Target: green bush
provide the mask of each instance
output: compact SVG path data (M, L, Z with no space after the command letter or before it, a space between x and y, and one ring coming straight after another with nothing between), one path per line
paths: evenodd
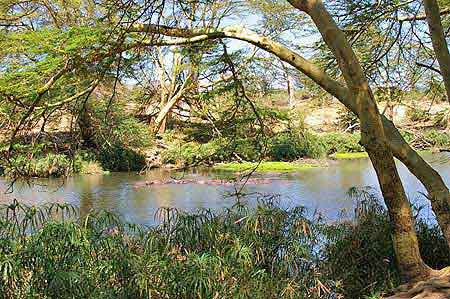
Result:
M360 138L360 134L358 133L351 134L343 133L328 133L321 136L321 141L324 145L326 149L326 153L329 155L337 152L344 153L350 153L363 152L364 148L359 144Z
M444 131L444 132L432 129L432 130L425 132L424 136L427 142L436 147L445 147L450 146L450 134Z
M427 121L431 119L431 115L428 110L425 110L418 107L413 107L415 108L409 108L407 111L407 118L408 118L413 122L418 122Z
M133 150L120 145L114 145L110 147L104 147L99 153L99 160L103 168L112 171L137 171L141 170L146 166L145 157L144 155Z
M20 177L39 177L44 178L65 176L73 172L71 160L65 155L49 153L48 154L31 158L27 155L21 154L14 156L5 167L5 175L15 178Z
M231 151L228 156L232 161L237 158L231 154L234 152L241 158L246 161L256 161L260 159L263 155L263 145L259 142L253 139L249 138L237 138L229 142L229 148Z
M162 162L174 164L180 166L188 166L202 164L207 164L221 161L228 160L231 154L229 147L229 143L226 139L216 138L207 143L202 144L195 142L184 142L181 140L172 141L167 149L162 152Z
M436 126L446 129L446 128L450 128L450 109L448 108L439 112L434 116L433 121Z
M338 111L338 115L337 119L339 127L344 130L350 130L350 132L353 132L359 129L359 119L356 114L346 108L343 108Z
M307 131L301 132L295 130L276 134L273 138L269 139L269 146L268 155L270 159L277 161L292 161L301 158L319 158L323 157L325 153L325 149L323 144L318 136Z
M405 140L407 143L411 143L415 138L415 134L413 132L405 130L400 130L400 132L402 136Z

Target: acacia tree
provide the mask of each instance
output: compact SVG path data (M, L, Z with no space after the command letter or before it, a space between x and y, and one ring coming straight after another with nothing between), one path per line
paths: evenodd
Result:
M327 91L339 99L344 105L358 116L361 122L362 142L368 153L375 168L392 223L394 245L401 274L405 280L417 280L431 275L432 271L423 262L420 255L410 206L397 172L393 158L393 153L420 179L429 190L433 206L445 235L449 240L450 224L448 211L450 197L447 188L437 172L432 169L403 139L393 124L384 117L380 115L367 79L358 60L344 34L338 27L321 1L311 0L298 1L290 0L291 5L310 16L328 46L335 56L346 85L333 79L311 62L277 42L240 27L228 27L223 29L207 28L192 30L177 28L154 26L150 24L140 24L133 27L132 32L157 32L163 36L174 37L164 40L165 44L187 44L212 39L231 38L246 41L274 54L308 76Z
M417 83L423 86L430 85L430 76L439 71L433 65L434 58L433 49L428 47L429 43L426 38L426 23L427 15L420 11L422 1L409 1L400 3L389 1L378 2L338 1L339 5L334 14L338 16L348 38L356 49L361 51L363 68L372 85L394 82L402 89L412 88ZM405 144L397 130L382 116L389 143L395 156L405 164L408 168L425 186L435 214L449 246L450 246L450 194L448 188L436 171L424 162L422 158ZM436 18L447 16L450 12L449 8L439 9ZM447 48L445 39L442 44Z

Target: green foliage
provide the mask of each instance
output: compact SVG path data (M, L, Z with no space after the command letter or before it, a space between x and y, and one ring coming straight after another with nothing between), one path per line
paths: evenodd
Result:
M400 130L400 132L402 136L405 140L407 143L411 143L415 138L415 134L413 132L406 130Z
M387 214L384 208L377 199L372 189L361 189L353 188L349 190L350 196L355 200L356 206L355 211L356 225L352 222L343 222L330 229L329 237L332 241L326 244L325 259L331 276L343 284L344 298L361 298L374 292L392 289L400 282L395 264L394 253L390 232L390 226Z
M412 107L414 108L410 108L407 110L406 117L413 122L420 122L427 121L431 119L431 115L428 110L425 110L419 107Z
M326 152L328 155L336 153L352 153L363 152L364 148L359 144L360 138L360 134L358 133L353 134L343 133L328 133L321 136L321 141L324 145L326 149Z
M152 141L152 135L150 132L148 125L138 121L127 109L126 105L127 103L125 98L119 98L111 104L109 102L109 98L104 98L103 101L94 101L87 107L92 126L95 132L95 144L102 146L109 146L109 144L115 144L129 148L142 148L150 145Z
M215 165L214 169L220 170L233 171L240 171L251 170L255 168L259 172L291 172L317 167L316 165L309 164L305 163L285 162L265 162L257 163L244 162L240 163L223 163Z
M12 178L23 176L47 178L48 177L55 177L66 176L72 172L72 164L66 155L50 153L44 155L32 158L28 155L22 154L16 156L9 161L4 170L5 175Z
M436 126L438 126L445 129L448 128L450 128L450 109L448 108L439 112L435 115L433 120Z
M325 153L325 149L323 144L318 136L305 130L303 131L294 130L277 134L269 140L268 157L276 161L293 161L303 157L314 158L319 158L323 157Z
M351 133L359 129L359 119L356 114L346 108L341 108L338 112L338 117L337 121L340 128L347 131L348 129Z
M138 171L143 169L146 165L145 161L145 157L140 153L131 149L124 147L120 145L115 145L111 146L105 147L99 152L99 156L98 158L103 168L112 171Z
M172 141L169 148L162 153L162 159L163 163L169 163L181 166L185 166L203 164L209 164L215 162L223 161L229 159L231 154L230 150L228 149L229 145L227 140L220 138L216 138L206 143L188 142L187 143L180 140Z
M73 160L73 165L74 171L75 173L88 174L100 174L104 173L104 171L102 167L97 160L97 158L94 152L90 151L82 150L84 151L78 151Z
M440 131L433 129L432 130L426 131L424 135L425 138L427 142L429 142L432 146L437 147L449 147L450 145L450 134L444 131Z
M157 211L158 226L149 228L123 223L113 214L105 212L92 212L78 221L71 206L57 204L41 207L27 207L16 202L1 208L0 231L0 292L5 299L14 298L303 298L337 298L340 294L347 298L360 298L397 285L398 279L387 213L369 189L352 191L356 205L354 220L331 222L312 216L303 208L281 209L275 197L261 197L256 208L251 209L239 203L219 213L203 210L190 214L168 208ZM448 265L450 258L444 249L446 245L442 235L436 227L419 222L418 227L422 253L427 263L433 266Z

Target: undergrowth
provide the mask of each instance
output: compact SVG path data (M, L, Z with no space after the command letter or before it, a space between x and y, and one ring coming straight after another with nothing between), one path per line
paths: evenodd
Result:
M91 213L78 220L76 210L68 205L56 204L40 207L28 207L15 202L1 208L0 233L0 295L5 298L363 298L398 285L398 274L394 259L386 211L369 189L353 193L356 203L354 219L329 222L301 207L281 209L275 196L260 196L257 207L251 209L240 201L231 208L218 212L200 210L194 213L186 213L170 208L160 209L156 215L160 225L146 228L122 222L116 215L104 211ZM449 265L450 258L440 231L434 227L419 221L418 225L423 257L432 266Z

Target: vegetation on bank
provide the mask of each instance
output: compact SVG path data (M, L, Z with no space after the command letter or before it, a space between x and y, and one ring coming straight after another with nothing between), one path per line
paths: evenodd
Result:
M259 163L245 162L239 162L221 163L214 165L214 169L218 170L235 171L246 171L254 169L259 172L292 172L307 169L318 167L318 165L314 164L298 162L278 162L264 161Z
M352 190L356 205L354 221L341 220L329 222L301 207L281 209L275 196L260 197L257 208L251 209L239 202L230 209L216 213L205 209L192 214L170 209L161 209L157 214L160 224L150 229L123 223L115 215L105 212L94 212L75 221L73 208L61 204L38 208L22 206L16 202L1 209L0 236L0 292L3 298L235 298L336 298L362 298L389 290L400 282L395 262L387 213L370 189ZM450 264L450 257L439 229L420 218L417 227L423 256L428 265L438 268Z
M316 166L321 163L302 162L302 158L320 160L328 157L334 159L355 159L368 157L363 148L359 143L360 137L359 133L321 133L288 131L264 140L265 150L247 139L215 138L205 143L201 143L197 141L185 141L188 136L170 133L163 135L163 140L168 146L161 150L161 165L172 164L178 167L185 167L216 164L215 169L240 171L253 168L259 160L264 159L257 171L289 172ZM99 148L89 148L77 150L76 152L55 150L45 143L35 145L15 145L15 156L2 167L5 175L13 177L21 175L35 177L56 177L68 175L75 173L90 174L108 173L110 171L138 171L146 168L144 146L137 150L122 145L106 146ZM422 152L426 152L433 148L450 148L450 135L445 132L433 129L421 133L421 143L416 147ZM413 145L418 141L413 133L404 130L403 135ZM154 143L150 140L145 143L151 148Z
M341 152L337 152L337 153L331 155L330 157L334 159L341 160L359 159L364 158L368 158L368 154L365 152L346 153Z

